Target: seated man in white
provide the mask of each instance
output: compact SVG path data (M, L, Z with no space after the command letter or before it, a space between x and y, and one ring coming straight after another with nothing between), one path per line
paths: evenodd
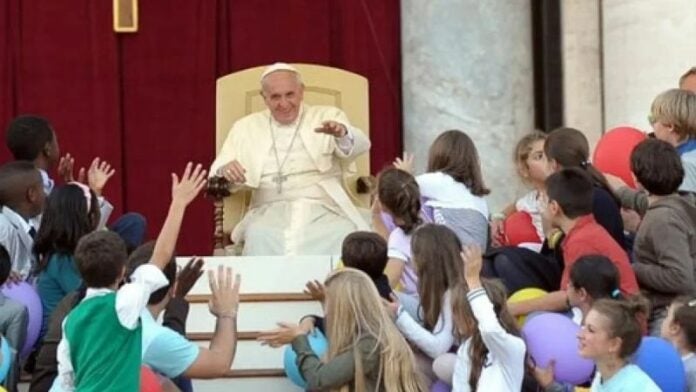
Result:
M298 71L288 64L276 63L265 70L261 78L262 96L268 109L248 115L235 122L210 170L211 174L226 178L232 185L232 193L246 187L253 190L248 212L232 232L232 242L243 245L243 255L302 255L339 254L342 241L347 234L356 230L364 230L369 227L342 187L343 167L370 149L370 142L361 130L351 126L345 114L337 108L328 106L311 106L303 103L304 84Z

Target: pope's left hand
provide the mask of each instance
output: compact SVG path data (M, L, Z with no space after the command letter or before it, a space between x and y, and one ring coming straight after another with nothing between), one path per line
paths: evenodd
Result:
M347 135L347 130L346 126L342 124L335 121L322 121L322 126L315 129L315 132L327 134L339 138Z

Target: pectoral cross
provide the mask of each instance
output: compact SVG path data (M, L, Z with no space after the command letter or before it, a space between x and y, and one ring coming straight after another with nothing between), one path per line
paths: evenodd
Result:
M282 183L286 181L287 181L288 177L287 175L284 175L280 172L272 178L272 181L277 184L276 185L277 189L277 193L280 194L282 193Z
M138 31L138 0L113 0L113 17L114 31L120 33L132 33Z

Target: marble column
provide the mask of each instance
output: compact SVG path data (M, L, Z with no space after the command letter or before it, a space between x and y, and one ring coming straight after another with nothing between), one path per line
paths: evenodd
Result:
M429 145L439 133L449 129L459 129L468 133L476 144L481 160L485 180L492 193L488 198L491 211L497 211L523 193L524 189L517 178L512 158L514 146L520 136L532 130L534 126L532 50L531 39L531 7L528 1L510 0L401 0L404 126L405 150L416 153L417 169L424 170Z
M647 119L651 103L655 96L666 89L678 87L678 78L689 68L696 64L696 0L604 0L602 4L602 14L605 122L607 128L622 124L629 124L644 129L650 129Z
M604 131L601 57L601 29L600 0L562 0L561 6L563 79L564 111L564 124L582 131L586 136L593 147Z

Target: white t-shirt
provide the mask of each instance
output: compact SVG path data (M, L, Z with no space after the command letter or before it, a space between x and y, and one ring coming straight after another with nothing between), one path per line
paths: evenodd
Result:
M456 209L461 208L472 209L478 211L486 217L490 216L487 203L484 198L473 195L465 185L456 181L450 175L440 172L431 172L417 176L416 179L420 189L421 196L427 198L426 205L436 208L449 208Z

